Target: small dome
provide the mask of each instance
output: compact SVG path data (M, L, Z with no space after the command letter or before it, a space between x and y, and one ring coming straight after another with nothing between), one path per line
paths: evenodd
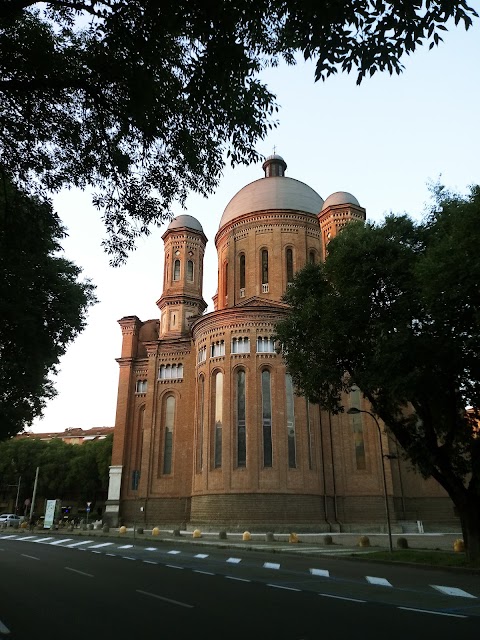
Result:
M167 229L168 230L187 227L187 228L202 232L203 234L203 229L200 223L197 219L192 216L186 214L182 214L172 219Z
M357 199L350 193L342 191L338 191L330 195L325 201L323 205L322 211L331 206L337 205L352 204L357 206L361 206Z

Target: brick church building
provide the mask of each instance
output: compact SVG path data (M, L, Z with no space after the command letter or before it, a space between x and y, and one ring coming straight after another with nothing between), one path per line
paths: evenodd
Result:
M119 322L122 332L118 395L108 498L104 519L113 526L141 521L145 526L264 531L385 529L385 506L389 508L392 523L400 532L402 523L423 521L425 527L457 523L449 497L434 480L425 481L402 460L396 444L367 413L333 416L295 394L290 377L272 339L277 321L287 312L282 296L296 272L309 261L323 261L328 242L351 220L365 220L366 211L353 195L336 191L324 201L309 185L285 175L287 165L281 156L272 155L263 163L264 176L244 187L231 199L221 216L215 242L218 258L218 286L212 312L204 314L207 305L203 298L203 260L207 240L199 221L190 215L180 215L172 220L164 234L164 267L163 290L158 302L159 318L142 321L136 316L124 316ZM356 389L344 400L345 408L370 409Z

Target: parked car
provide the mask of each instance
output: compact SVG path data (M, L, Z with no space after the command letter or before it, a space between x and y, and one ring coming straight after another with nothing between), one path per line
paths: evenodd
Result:
M5 514L1 514L0 517L0 525L5 526L19 526L23 519L24 518L15 514L7 513Z

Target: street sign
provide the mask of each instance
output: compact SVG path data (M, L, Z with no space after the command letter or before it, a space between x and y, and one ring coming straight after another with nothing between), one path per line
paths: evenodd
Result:
M86 503L88 508L91 506L92 502L91 501Z
M88 506L86 510L88 514L90 511L90 507Z

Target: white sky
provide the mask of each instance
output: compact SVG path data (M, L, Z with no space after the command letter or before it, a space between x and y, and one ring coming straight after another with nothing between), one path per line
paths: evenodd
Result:
M403 61L406 68L401 76L375 75L356 86L356 74L332 76L324 83L314 83L314 65L301 62L295 67L282 66L267 73L265 78L281 107L278 117L280 124L257 149L267 157L275 149L288 163L286 175L307 183L323 198L338 190L351 192L366 209L368 220L379 221L388 213L407 213L418 220L429 200L428 183L440 178L446 186L464 193L469 185L480 182L480 19L476 19L473 27L467 33L461 26L445 33L444 43L430 51L425 46ZM54 205L70 234L63 243L65 256L83 268L83 276L91 278L96 285L99 303L90 310L87 328L68 349L60 364L60 372L56 378L57 397L48 403L43 418L35 421L31 429L36 432L61 431L66 428L114 426L118 378L117 358L121 349L121 331L117 321L124 316L136 315L143 321L160 316L156 303L162 292L163 264L163 235L169 222L137 242L137 248L123 267L111 268L100 244L105 234L100 212L93 207L87 194L77 191L67 191L54 198ZM264 175L260 164L250 167L226 168L218 190L207 199L192 195L184 212L179 207L175 214L188 213L199 220L208 239L204 265L204 298L210 312L217 285L217 258L214 239L223 210L234 195L245 185Z

